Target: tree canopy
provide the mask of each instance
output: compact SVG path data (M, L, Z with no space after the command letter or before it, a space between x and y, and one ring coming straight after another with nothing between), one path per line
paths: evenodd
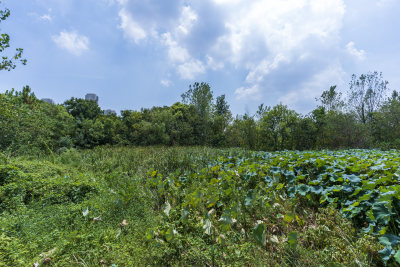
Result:
M1 58L0 65L0 71L5 70L9 71L15 68L18 61L24 65L27 63L27 60L22 58L23 50L22 48L16 48L16 51L14 55L6 55L4 51L5 50L10 47L10 38L9 34L0 32L0 54ZM0 23L1 23L7 19L10 15L10 10L6 8L4 9L0 9ZM0 4L1 6L1 2L0 0Z

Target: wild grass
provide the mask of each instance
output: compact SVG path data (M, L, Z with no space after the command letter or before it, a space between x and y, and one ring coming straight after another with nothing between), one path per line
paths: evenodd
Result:
M169 221L165 221L164 200L160 200L149 185L149 171L153 170L165 177L178 173L196 173L208 168L220 157L249 157L253 152L240 149L214 149L203 147L98 147L92 150L79 151L72 149L58 155L35 157L9 157L0 153L0 266L32 266L35 262L52 266L250 266L326 266L340 264L347 266L367 266L381 263L377 251L382 248L373 237L359 234L349 221L345 219L333 208L318 209L304 205L296 200L282 199L274 206L263 211L263 215L268 224L269 235L265 246L258 245L250 236L233 231L229 235L214 237L204 233L203 224L194 217L189 218L190 223L184 227L179 223L180 212L172 210ZM291 209L297 209L303 223L298 223L291 226L277 215L282 214ZM180 236L168 241L160 236L149 237L149 234L168 229L172 225L177 227ZM301 235L297 246L289 246L285 239L288 233L295 230ZM171 200L176 196L168 195Z

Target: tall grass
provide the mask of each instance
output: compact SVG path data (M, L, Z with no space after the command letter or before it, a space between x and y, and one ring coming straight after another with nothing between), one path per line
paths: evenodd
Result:
M14 158L0 155L0 266L30 266L36 262L41 264L48 258L51 266L141 266L166 265L220 266L225 265L241 266L246 265L317 266L322 262L336 261L329 255L336 252L335 257L341 257L340 262L354 262L359 256L341 237L348 237L352 246L356 244L376 250L376 242L372 239L355 239L351 225L333 210L318 212L312 209L307 210L310 217L306 219L305 225L313 225L313 227L305 229L306 237L298 248L294 249L283 244L270 243L270 247L262 248L250 242L240 239L226 240L223 246L206 236L201 226L193 225L193 232L185 234L179 242L149 242L146 235L160 226L164 213L146 180L149 170L154 170L166 177L173 173L195 173L209 166L220 157L248 157L255 152L239 149L214 149L203 147L99 147L91 150L79 151L72 149L60 154L37 157L22 157ZM280 213L294 204L288 200L281 200ZM272 221L276 221L278 210L271 208L271 213L264 215ZM326 222L333 221L341 229L340 233L333 225ZM284 222L276 225L277 229L285 229ZM365 253L362 259L367 262ZM327 248L320 248L326 244Z

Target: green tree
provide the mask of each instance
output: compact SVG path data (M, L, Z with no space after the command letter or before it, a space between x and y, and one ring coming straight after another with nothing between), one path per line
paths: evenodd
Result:
M336 91L337 87L336 84L335 86L331 86L330 89L323 92L320 98L316 99L321 102L322 106L329 112L329 111L340 110L344 107L344 103L341 98L342 94L341 93Z
M212 108L213 94L210 88L209 84L203 82L201 83L197 82L190 86L188 91L181 95L183 102L187 104L193 105L198 114L200 119L196 129L195 130L197 133L198 144L205 145L208 139L209 131L209 125L211 121L211 114Z
M246 114L242 116L238 116L234 119L232 124L228 126L226 133L227 140L227 144L232 147L241 147L249 149L255 149L257 145L257 126L253 116L248 116L250 115Z
M216 101L214 106L213 119L211 129L212 127L211 145L220 147L222 146L226 146L226 136L225 132L227 127L232 119L232 114L229 108L227 101L225 99L225 95L221 95L216 98Z
M288 109L287 105L278 104L270 110L265 112L263 116L259 121L260 135L259 141L262 149L267 150L274 150L293 149L295 145L294 134L297 122L299 118L297 113L295 111Z
M10 36L6 33L0 33L0 54L2 58L0 62L0 71L3 70L7 70L9 71L15 68L18 61L24 65L26 65L27 61L26 59L22 59L23 50L22 48L18 48L16 49L16 53L12 56L3 55L4 50L10 47ZM6 8L4 10L0 10L0 23L7 19L10 15L10 10ZM0 3L1 5L1 0Z
M199 120L199 116L195 109L193 105L184 104L179 102L175 102L170 108L173 116L173 122L172 127L170 132L171 144L173 145L177 144L178 145L196 145L195 130L196 126Z
M393 91L392 96L386 100L379 111L375 113L374 118L372 124L372 132L376 145L385 148L400 148L400 97L398 91Z
M370 120L373 113L378 110L382 103L384 99L387 88L388 82L383 79L382 73L375 72L371 73L363 74L359 77L353 74L352 79L350 83L349 96L348 100L350 108L356 113L360 121L365 124Z
M93 120L95 119L99 116L103 114L103 112L99 106L96 101L77 98L72 97L72 98L64 102L63 106L64 105L69 113L74 117L81 120L86 119Z

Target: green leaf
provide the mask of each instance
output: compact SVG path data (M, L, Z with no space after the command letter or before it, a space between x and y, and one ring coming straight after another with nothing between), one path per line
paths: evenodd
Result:
M379 241L382 245L395 247L396 246L400 243L400 237L395 235L387 234L380 237L379 236Z
M392 255L394 254L394 250L390 246L386 246L385 248L377 252L382 255L382 258L385 262L389 260L391 256Z
M298 236L298 232L293 231L295 232L290 232L287 237L288 238L288 242L291 247L295 247L297 244Z
M165 237L167 242L169 242L174 239L176 232L173 228L169 228L165 233Z
M310 187L310 191L313 193L317 194L321 194L323 191L323 190L322 186L318 185L319 186L314 186Z
M295 215L292 213L289 213L285 214L285 215L283 220L288 223L290 223L295 219Z
M246 196L245 201L245 205L246 207L250 207L252 205L253 195L254 190L252 189L250 190L249 190Z
M309 192L310 188L310 187L304 184L302 184L297 187L297 191L300 195L304 196Z
M265 246L266 242L266 237L265 224L263 223L259 223L253 230L253 236L257 243L258 244L261 246Z
M279 183L276 188L278 190L282 189L284 186L284 184L283 183Z
M359 183L363 180L361 179L357 176L353 174L352 175L348 175L344 174L343 177L345 179L348 181L350 181L352 183Z
M396 262L400 264L400 250L399 250L395 253L394 258L396 261Z
M375 220L380 220L382 219L387 222L388 220L388 216L389 218L391 214L389 209L384 205L386 204L390 204L386 201L384 202L383 202L375 204L374 205L372 208L373 216L377 219Z

